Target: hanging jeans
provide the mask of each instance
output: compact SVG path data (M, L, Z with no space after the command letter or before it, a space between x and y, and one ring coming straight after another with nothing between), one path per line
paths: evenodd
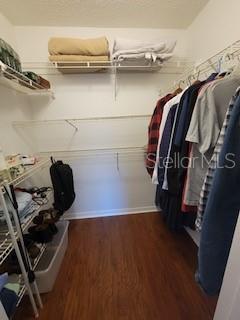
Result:
M217 294L220 290L231 246L232 240L238 217L240 208L240 97L238 96L233 108L232 114L230 119L222 149L220 153L218 167L215 173L211 190L207 202L203 221L199 253L199 267L196 278L206 293L210 295Z

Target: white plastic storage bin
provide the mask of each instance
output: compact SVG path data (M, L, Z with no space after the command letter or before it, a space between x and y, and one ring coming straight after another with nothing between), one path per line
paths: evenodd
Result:
M37 284L39 289L39 293L44 293L48 292L52 290L57 276L64 256L68 245L68 231L69 221L61 221L57 223L58 232L55 236L52 242L48 244L46 249L41 259L38 264L35 272Z

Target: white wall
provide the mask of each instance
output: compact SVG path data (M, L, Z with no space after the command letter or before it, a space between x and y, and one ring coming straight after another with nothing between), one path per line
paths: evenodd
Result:
M6 41L13 47L15 47L16 43L15 32L13 25L11 24L7 18L0 13L0 38L1 38Z
M189 55L197 60L203 60L223 49L227 46L240 39L240 33L239 35L240 25L239 14L240 4L239 0L210 0L189 28L188 30L189 42Z
M1 95L0 104L0 135L1 139L0 143L0 147L2 147L5 154L12 154L20 152L30 152L29 148L27 144L23 142L21 138L12 127L12 120L19 120L30 119L31 116L29 103L24 96L18 95L14 92L7 88L0 86L0 97ZM14 48L16 48L15 32L14 28L8 20L0 13L0 37L6 41Z

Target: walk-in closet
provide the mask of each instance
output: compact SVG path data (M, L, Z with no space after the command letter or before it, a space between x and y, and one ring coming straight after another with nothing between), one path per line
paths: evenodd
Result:
M239 0L151 0L145 1L123 0L38 0L0 0L0 320L32 320L240 320L239 254L240 228L240 45Z

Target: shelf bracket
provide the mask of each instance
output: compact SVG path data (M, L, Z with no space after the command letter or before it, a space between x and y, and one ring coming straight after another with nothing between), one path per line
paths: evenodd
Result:
M114 64L114 70L113 68L114 74L114 99L116 102L117 98L117 66L118 65Z
M76 132L79 131L79 128L69 120L66 119L65 122L69 124L70 126L74 128Z
M116 155L117 165L117 171L119 172L120 171L119 166L119 154L117 151Z

